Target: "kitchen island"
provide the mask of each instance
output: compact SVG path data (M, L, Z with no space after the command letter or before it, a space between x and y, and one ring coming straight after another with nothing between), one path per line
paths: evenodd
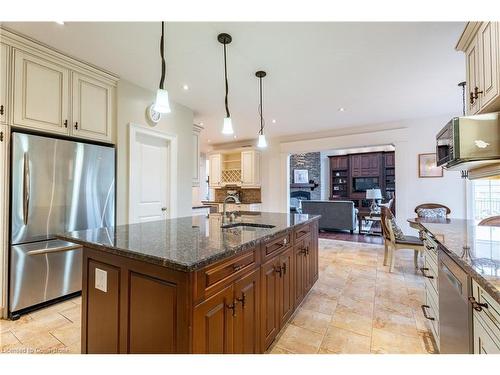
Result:
M420 268L425 276L426 298L426 305L422 306L426 318L430 320L434 337L441 352L450 353L457 347L457 342L467 340L471 344L464 342L463 346L468 348L468 353L500 353L500 227L490 226L479 226L474 220L450 219L410 219L410 223L418 225L423 232L425 248L424 268ZM446 260L447 256L457 265L454 270ZM455 276L461 273L468 275L467 279ZM460 336L460 331L468 333Z
M252 212L239 212L233 222L223 221L220 214L188 217L67 233L58 237L83 245L82 320L82 353L260 353L265 352L318 278L318 216Z

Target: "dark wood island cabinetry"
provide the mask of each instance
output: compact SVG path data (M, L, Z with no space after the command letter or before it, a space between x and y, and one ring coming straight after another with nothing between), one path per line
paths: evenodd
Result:
M235 222L249 224L221 230L221 215L200 216L121 226L66 234L61 237L83 244L82 353L262 353L266 351L318 278L318 216L269 213L242 213ZM263 229L260 224L273 227Z

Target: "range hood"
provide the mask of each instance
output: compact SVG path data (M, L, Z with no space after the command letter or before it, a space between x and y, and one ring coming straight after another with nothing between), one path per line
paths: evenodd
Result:
M495 163L497 164L492 164L488 165L478 168L470 170L468 174L468 178L471 180L484 179L500 179L500 163Z

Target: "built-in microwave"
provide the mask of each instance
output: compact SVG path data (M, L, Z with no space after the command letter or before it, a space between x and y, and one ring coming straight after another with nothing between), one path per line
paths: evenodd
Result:
M438 166L443 166L448 169L465 169L474 168L483 164L497 162L500 158L500 112L472 116L456 117L450 120L442 130L436 135L436 157Z

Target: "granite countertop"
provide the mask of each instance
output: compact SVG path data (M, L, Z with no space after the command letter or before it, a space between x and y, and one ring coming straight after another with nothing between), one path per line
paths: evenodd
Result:
M195 270L248 249L260 242L265 241L276 235L290 231L294 226L320 219L318 215L254 212L241 212L237 217L235 222L273 225L273 228L241 227L221 229L222 216L218 214L186 217L166 220L71 232L59 235L57 237L95 249L187 272Z
M411 221L416 221L435 237L435 238L445 249L451 257L500 304L500 227L486 226L478 226L476 221L460 219L414 219Z

